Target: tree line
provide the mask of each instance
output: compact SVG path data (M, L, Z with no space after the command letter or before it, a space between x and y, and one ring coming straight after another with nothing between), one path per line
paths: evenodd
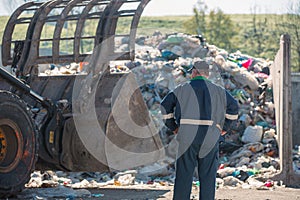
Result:
M242 20L240 21L233 21L230 15L224 14L222 10L218 9L209 11L205 3L201 0L199 0L194 7L194 14L189 21L184 22L184 28L187 33L202 35L208 43L213 44L230 52L234 52L238 50L246 54L256 57L268 59L274 59L279 47L279 39L282 34L287 33L291 36L292 46L291 57L292 72L300 72L300 1L297 3L290 6L288 14L276 15L264 15L255 14L255 9L251 15L251 20L246 22Z

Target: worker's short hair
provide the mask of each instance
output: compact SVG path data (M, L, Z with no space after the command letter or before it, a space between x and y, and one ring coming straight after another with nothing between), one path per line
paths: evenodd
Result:
M198 60L200 61L195 61L193 65L189 70L190 71L194 70L192 69L197 69L199 71L209 71L209 66L207 62L202 60Z
M194 68L200 71L205 71L209 70L209 66L207 62L202 60L200 61L196 61L193 66L194 66Z

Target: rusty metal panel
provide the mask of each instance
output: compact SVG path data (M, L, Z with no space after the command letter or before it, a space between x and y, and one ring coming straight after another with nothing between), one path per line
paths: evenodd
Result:
M162 142L160 141L159 131L155 126L149 115L147 108L133 74L129 74L123 77L116 86L116 90L112 95L112 110L107 121L106 135L107 137L105 141L105 150L108 164L111 169L122 170L152 163L163 158L165 154Z
M280 173L274 176L273 179L278 180L282 180L285 185L292 186L300 186L300 175L295 173L293 170L292 143L292 109L291 86L291 69L290 65L291 47L291 40L289 35L283 35L280 40L280 48L273 63L272 68L273 84L274 98L276 118L276 123L278 139L279 146L280 168Z

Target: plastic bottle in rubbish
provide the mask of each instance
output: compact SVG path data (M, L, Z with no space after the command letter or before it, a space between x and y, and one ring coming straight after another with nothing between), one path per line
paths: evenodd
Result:
M272 181L269 181L265 182L264 186L269 187L273 187L274 186L274 182Z
M245 68L248 69L250 65L251 67L253 60L252 59L248 59L245 63L244 61L241 65Z
M247 172L249 176L251 176L259 173L260 172L256 169L254 168L247 171Z
M97 194L92 194L92 197L101 198L99 197L104 197L104 194L99 194L101 193Z
M233 172L232 175L232 176L236 177L241 173L239 172L241 171L237 170Z

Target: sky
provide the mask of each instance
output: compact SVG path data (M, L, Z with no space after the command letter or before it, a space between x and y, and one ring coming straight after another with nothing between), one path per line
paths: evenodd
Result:
M208 10L219 8L226 14L252 14L255 7L255 14L266 13L275 13L279 14L282 13L286 13L290 5L291 2L299 2L299 0L204 0L205 4L208 6ZM154 15L152 16L175 15L193 15L193 7L197 4L198 0L151 0L144 10L143 15L149 16Z
M24 0L0 0L0 16L6 15L6 16L11 14L17 7L23 3L24 3Z
M203 0L208 7L209 11L213 9L219 8L226 14L231 14L235 13L242 14L252 14L255 7L255 14L266 13L285 13L290 7L290 2L300 2L300 0ZM197 4L198 0L151 0L144 10L143 15L148 16L153 16L176 15L193 15L193 7ZM22 0L0 0L0 15L10 15L17 6L25 2Z

